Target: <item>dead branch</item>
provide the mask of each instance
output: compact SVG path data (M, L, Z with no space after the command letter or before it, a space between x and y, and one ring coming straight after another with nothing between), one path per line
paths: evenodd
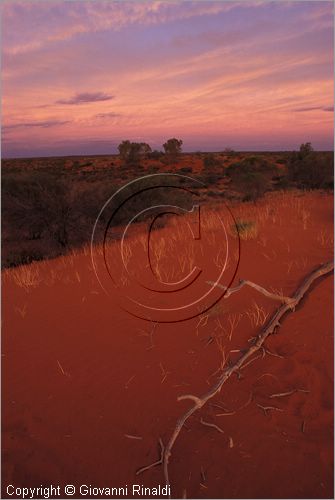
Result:
M196 407L199 408L202 406L202 402L201 399L196 396L192 395L184 395L180 396L176 399L179 401L187 399L190 399L194 401Z
M186 421L209 400L221 391L222 386L230 377L233 373L238 372L248 359L256 352L261 349L264 342L280 325L279 321L289 312L295 311L295 309L312 285L318 278L330 274L334 268L333 261L323 264L313 271L308 274L297 289L292 298L279 296L269 292L263 288L248 281L241 281L239 286L229 290L229 295L239 290L245 285L251 286L268 297L284 302L272 315L267 324L261 329L259 334L253 341L251 345L240 357L236 362L226 368L211 389L200 397L189 395L178 397L178 401L186 399L190 399L194 401L194 405L185 412L177 421L176 425L168 442L162 453L162 461L165 481L166 485L170 485L168 467L172 449L178 436ZM284 411L275 407L262 407L258 405L267 415L267 411L271 410ZM161 463L161 461L154 463L156 464ZM145 470L142 467L141 471Z
M249 397L247 401L241 406L232 411L228 410L223 413L216 414L216 416L227 416L236 414L239 411L246 408L252 402L253 398L253 393L251 392Z
M258 355L254 358L253 358L247 362L242 366L241 367L240 369L242 370L243 369L247 366L255 361L261 357L264 357L263 354L259 354L261 355Z
M224 432L220 427L213 423L208 422L204 421L201 417L200 423L204 425L215 429L219 431L220 433L224 433Z
M215 416L221 417L222 416L228 416L235 415L236 413L236 411L231 411L233 412L227 412L216 414Z
M275 294L267 290L263 287L255 283L248 280L240 280L239 284L236 287L228 288L223 285L216 283L212 281L207 281L206 283L226 290L224 297L225 299L234 293L235 293L245 286L249 286L255 289L267 297L284 303L288 304L292 302L293 298L287 297L280 294Z
M277 353L275 353L271 351L268 349L264 349L265 353L274 357L276 357L284 359L284 356L280 355Z
M271 406L263 406L259 404L256 405L260 408L261 408L266 416L268 415L268 411L273 410L274 410L278 411L283 412L284 410L280 408Z
M278 398L282 397L289 396L295 393L300 392L308 393L310 391L303 389L292 389L292 390L285 392L280 393L272 394L267 397L272 398Z
M137 436L128 434L125 434L123 435L129 439L137 440L141 440L144 439L140 436Z
M159 442L161 450L160 459L152 464L141 468L136 471L136 475L138 475L145 471L163 463L163 459L164 449L165 449L163 443L161 439L159 439Z

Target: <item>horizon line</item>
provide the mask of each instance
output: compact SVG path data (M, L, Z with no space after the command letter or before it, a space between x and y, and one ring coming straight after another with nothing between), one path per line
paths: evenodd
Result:
M192 151L184 151L178 154L181 156L184 155L207 154L223 154L230 155L228 154L251 153L267 154L284 153L291 153L299 150L298 149L258 150L249 150L233 150L230 152L225 152L224 150L210 151L202 151L198 150ZM9 156L5 157L1 156L1 161L6 160L18 160L33 159L56 158L75 158L88 157L93 158L97 157L114 156L118 157L120 153L100 153L98 154L80 154L58 155L27 156ZM317 149L313 148L314 151L320 153L334 153L334 149ZM164 151L154 150L159 152L165 155Z

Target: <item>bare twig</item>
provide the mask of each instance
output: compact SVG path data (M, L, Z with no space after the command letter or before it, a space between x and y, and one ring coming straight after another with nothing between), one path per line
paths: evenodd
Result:
M158 465L161 465L163 462L164 451L165 449L162 441L160 437L159 441L160 447L160 459L152 464L141 468L136 471L136 475L138 475L149 469L150 469Z
M270 292L263 287L248 280L240 280L239 284L236 287L228 288L218 283L212 281L208 281L205 283L227 290L223 298L227 298L234 293L235 293L245 286L249 286L255 289L267 297L287 304L291 303L293 300L293 298L287 297L280 294L277 294Z
M202 482L204 483L206 482L206 478L204 470L202 466L201 467L201 474Z
M179 401L187 399L189 399L193 400L196 406L200 408L202 404L201 399L196 396L192 395L183 395L181 396L180 396L176 399Z
M161 383L163 383L170 372L166 370L165 369L162 364L163 363L159 363L162 375Z
M66 374L61 364L58 359L56 360L59 368L61 372L65 377L66 375Z
M140 436L137 436L128 434L124 434L125 437L129 439L137 440L141 440L144 439Z
M56 360L59 368L62 374L63 375L70 378L70 374L64 370L61 364L58 359Z
M213 423L207 422L205 421L201 418L200 422L204 425L210 427L211 427L217 430L221 433L225 433L224 432L220 427Z
M268 349L264 349L264 352L269 355L280 358L282 358L283 360L284 356L280 355L277 353L275 353L271 351Z
M258 355L247 362L242 366L241 365L240 370L244 369L247 366L255 361L261 357L263 357L263 355L261 354L259 355Z
M263 406L259 404L256 405L263 410L265 415L267 416L268 412L268 411L273 410L274 410L278 411L283 412L284 410L280 408L271 406Z
M231 411L233 412L226 412L217 414L215 415L219 417L224 416L230 416L236 414L236 411Z
M125 385L125 389L128 389L129 385L131 382L135 377L135 375L131 376L128 380Z
M310 391L303 389L294 389L289 391L280 393L272 394L267 397L272 398L278 398L288 396L293 394L297 392L303 392L307 393Z
M247 401L243 405L232 411L230 411L228 410L223 413L216 414L216 416L227 416L237 414L235 413L245 408L250 404L253 399L253 393L251 392L249 397Z

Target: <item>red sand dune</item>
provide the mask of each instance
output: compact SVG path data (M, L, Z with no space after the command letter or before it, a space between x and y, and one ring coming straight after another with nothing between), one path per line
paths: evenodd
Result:
M167 442L178 418L191 404L187 401L177 402L177 397L184 394L202 395L215 382L222 358L219 344L231 362L239 355L236 350L244 348L278 304L246 286L200 318L173 324L158 324L151 336L153 325L130 315L121 309L101 290L93 272L89 254L85 252L3 272L3 466L2 497L7 498L6 486L75 485L87 484L97 487L118 487L137 483L149 486L164 485L163 470L158 466L136 477L135 470L159 459L158 439ZM332 322L333 278L327 277L316 284L295 312L285 318L280 329L267 340L266 347L273 355L267 354L242 370L240 378L233 376L224 386L220 394L188 420L173 449L170 464L170 478L173 497L215 498L330 498L333 494L333 327ZM256 205L246 204L232 207L237 218L254 222L252 229L241 241L241 260L235 282L242 277L290 296L304 277L316 266L333 258L332 196L321 193L299 195L295 193L269 196ZM170 239L175 227L169 226L155 232L156 238ZM213 253L205 255L211 266L221 242L214 240ZM175 239L175 258L183 254L184 244ZM200 418L222 428L223 433L202 424ZM171 259L161 262L163 270L171 270ZM300 390L288 396L269 397L294 390ZM257 405L277 407L266 413ZM219 416L226 411L234 414Z

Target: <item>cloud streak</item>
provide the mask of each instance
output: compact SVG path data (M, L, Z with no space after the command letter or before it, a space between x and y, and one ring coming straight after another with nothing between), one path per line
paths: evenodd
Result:
M61 126L70 123L70 120L46 120L44 121L29 122L4 125L2 128L3 132L4 131L23 128L36 128L34 127L43 128L48 128L52 127Z
M99 113L95 115L96 118L100 118L104 119L120 117L121 115L119 113L111 112L107 112L103 113Z
M87 92L85 93L79 93L73 96L68 99L61 99L56 101L55 104L70 105L79 105L83 104L100 102L107 101L114 99L114 96L103 92Z
M119 2L113 2L105 0L99 0L95 2L84 2L76 0L69 3L65 6L58 2L54 5L44 4L38 1L7 2L3 7L3 14L9 21L11 25L11 32L10 42L5 48L5 54L12 55L17 55L40 49L44 46L70 40L83 34L96 33L108 30L117 32L129 26L149 26L162 25L179 20L190 19L194 17L215 15L239 8L242 4L256 7L262 2L242 2L230 1L226 2L208 1L188 1L187 5L182 2L172 4L168 1L140 2L127 1ZM20 15L16 15L19 9Z
M334 112L334 106L328 106L324 107L320 106L311 106L313 107L309 107L297 108L293 110L296 112L304 112L317 111Z

